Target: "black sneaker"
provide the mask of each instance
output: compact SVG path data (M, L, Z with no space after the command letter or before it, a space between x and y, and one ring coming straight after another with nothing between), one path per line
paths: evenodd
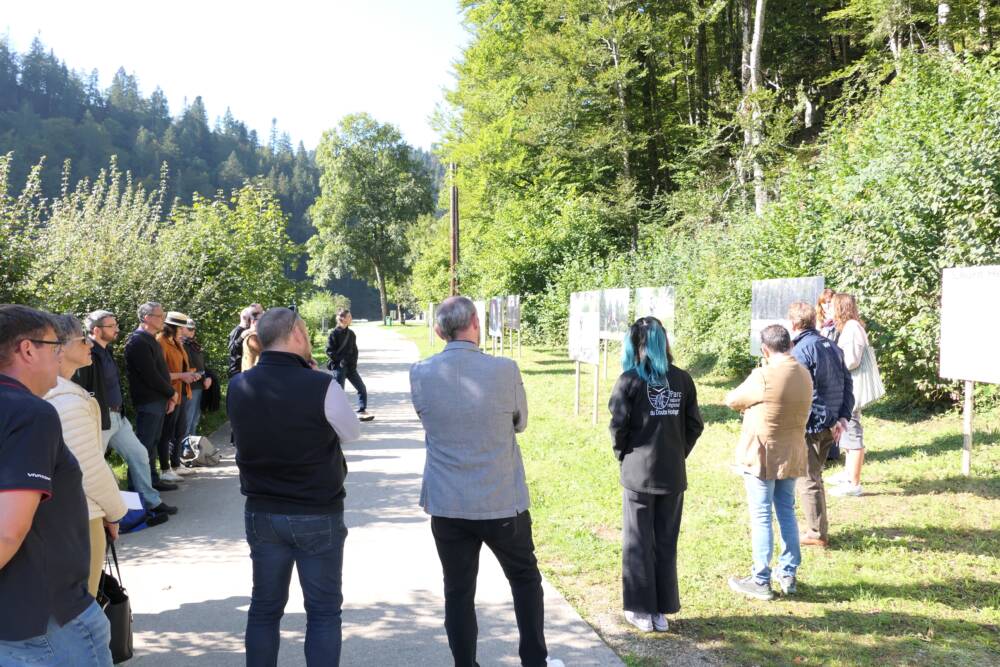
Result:
M730 588L734 591L748 597L760 600L769 601L773 599L774 595L769 584L763 584L757 583L751 575L745 578L730 577L728 581Z
M366 422L372 421L375 416L370 414L365 411L358 411L358 417L359 421Z
M173 515L178 512L178 508L174 506L171 506L163 502L155 507L150 508L149 512L150 511L156 514L166 514Z
M169 515L165 513L148 513L145 523L146 523L147 527L152 527L167 522L169 518Z
M172 483L160 480L153 483L152 486L155 490L163 492L177 490L178 486Z

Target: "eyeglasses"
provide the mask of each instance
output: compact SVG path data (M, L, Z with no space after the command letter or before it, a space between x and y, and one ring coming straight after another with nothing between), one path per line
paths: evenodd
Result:
M110 324L106 324L104 325L94 325L98 328L115 328L119 325L114 324L108 325Z
M65 345L75 342L79 341L85 344L92 344L92 341L87 336L83 335L84 336L75 337L67 339L62 343Z
M65 341L61 340L52 341L40 339L27 339L32 343L36 345L52 345L57 353L62 351Z

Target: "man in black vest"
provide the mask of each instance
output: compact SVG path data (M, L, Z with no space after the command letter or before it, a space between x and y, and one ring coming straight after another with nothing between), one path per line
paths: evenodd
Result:
M343 548L347 532L343 515L344 484L347 468L341 445L360 437L360 425L342 389L328 373L312 370L310 337L301 318L288 308L271 308L258 319L257 331L263 350L257 366L231 379L226 402L233 431L242 492L246 496L245 513L246 530L253 568L253 587L245 638L247 667L277 665L280 621L284 611L293 564L298 572L307 611L305 654L307 666L340 664Z

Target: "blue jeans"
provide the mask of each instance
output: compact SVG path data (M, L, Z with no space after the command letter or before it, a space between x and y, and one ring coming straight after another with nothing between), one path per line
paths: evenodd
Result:
M122 417L121 413L111 411L110 415L111 423L110 429L103 432L105 447L109 446L117 452L125 461L127 465L129 487L139 493L145 505L149 508L158 506L162 502L159 493L152 486L152 481L147 450L137 437L129 421Z
M204 389L191 387L192 395L186 406L186 414L185 437L195 435L201 414L201 401Z
M763 480L745 473L744 478L747 494L750 518L753 562L753 575L757 583L769 585L771 578L771 569L770 564L774 546L771 509L772 505L780 528L782 548L778 563L780 576L795 576L797 569L801 562L798 528L795 514L795 479Z
M296 568L303 593L307 622L305 641L306 664L310 667L339 665L341 646L341 625L343 552L347 531L342 512L323 515L290 515L247 512L245 518L247 541L250 547L253 572L253 586L245 637L246 667L275 667L277 662L280 641L279 630L287 599L293 563Z
M350 381L352 385L358 393L358 411L362 412L366 411L367 403L367 392L366 387L359 374L356 368L349 368L337 367L332 370L334 378L343 389L345 386L345 380Z
M88 608L61 627L53 619L49 620L46 634L19 641L0 641L0 665L7 667L58 665L62 667L111 667L113 663L109 645L111 639L109 622L103 611L96 602L92 602Z

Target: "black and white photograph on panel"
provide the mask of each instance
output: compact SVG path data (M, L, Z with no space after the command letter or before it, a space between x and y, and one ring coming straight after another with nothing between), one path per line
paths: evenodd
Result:
M506 310L506 315L505 328L512 330L520 330L521 312L520 295L507 295L505 304Z
M504 297L494 297L490 299L489 312L489 318L488 327L489 335L494 338L502 338L504 307Z
M625 288L600 290L600 335L601 339L621 340L628 329L630 322L631 289Z
M569 355L572 360L595 365L599 364L600 350L600 313L601 291L596 291L571 293L570 302L569 330L568 335Z
M753 281L752 288L750 347L752 356L761 356L760 345L760 332L769 325L777 323L791 330L788 314L789 306L793 303L800 301L815 305L825 286L824 276L775 279Z
M984 307L984 300L990 295L995 299L1000 292L1000 266L980 266L945 269L942 276L942 295L940 361L940 377L949 379L1000 384L1000 354L984 352L983 341L983 332L996 332L1000 327L1000 311L995 307Z
M675 322L675 288L671 285L670 286L656 287L637 288L634 292L634 313L635 319L650 316L656 317L663 325L667 333L669 341L673 344L676 335Z

